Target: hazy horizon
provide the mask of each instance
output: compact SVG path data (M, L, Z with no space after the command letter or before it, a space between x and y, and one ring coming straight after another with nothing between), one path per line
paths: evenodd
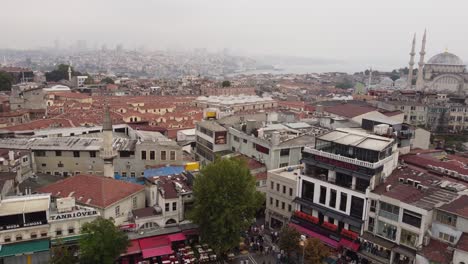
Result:
M360 69L370 67L390 69L404 67L408 64L413 33L417 33L417 52L419 52L423 32L426 27L428 32L426 61L432 56L447 49L467 61L468 49L464 48L468 42L468 36L459 30L468 26L465 14L468 3L454 0L441 1L433 0L393 1L389 2L366 0L297 1L253 0L226 1L222 0L185 0L175 1L143 0L138 1L110 0L65 2L57 0L7 0L2 2L3 9L13 11L3 13L0 20L5 27L6 37L0 38L0 48L17 49L32 49L42 47L54 47L56 40L62 48L84 39L88 48L99 48L103 45L113 49L118 43L129 49L144 47L149 50L181 49L186 50L201 48L213 51L228 49L234 54L253 56L293 56L341 62Z

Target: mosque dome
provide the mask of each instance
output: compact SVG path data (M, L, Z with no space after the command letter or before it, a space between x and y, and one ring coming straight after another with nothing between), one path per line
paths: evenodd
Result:
M431 64L448 65L465 65L462 59L461 59L457 56L454 54L447 52L443 52L445 53L440 53L430 58L427 64Z

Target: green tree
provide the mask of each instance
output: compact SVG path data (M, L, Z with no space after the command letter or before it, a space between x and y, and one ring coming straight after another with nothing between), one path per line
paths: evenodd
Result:
M331 255L329 250L319 239L315 238L310 238L305 241L304 257L304 263L307 264L321 264L323 259Z
M13 77L9 74L6 72L0 71L0 91L10 91L13 83Z
M231 85L230 81L228 81L226 80L222 82L222 87L230 87Z
M354 87L353 81L347 77L346 76L343 80L335 85L336 88L344 89L348 89Z
M101 83L110 84L114 84L114 80L112 78L108 77L104 78L101 80Z
M83 263L94 263L111 264L115 262L119 255L125 252L130 243L126 235L114 225L114 221L100 217L92 222L83 224L82 233L84 234L80 239L79 246L80 244L80 261Z
M281 249L285 251L289 259L289 256L299 248L300 236L301 236L299 232L295 229L291 227L287 226L286 226L281 229L278 245Z
M85 75L89 77L85 80L85 84L94 84L94 80L90 74L86 73Z
M193 208L189 213L189 217L194 223L198 224L202 240L207 243L220 255L224 255L231 249L239 245L239 241L241 232L247 229L254 219L256 211L262 204L264 199L263 195L256 190L255 179L250 173L245 161L238 159L216 159L216 161L203 168L200 173L195 179L193 189L193 193L195 198Z
M73 254L70 249L70 248L65 245L64 245L62 240L58 240L60 241L56 245L51 248L51 253L52 251L51 257L49 261L50 264L64 264L77 263L77 258L73 256Z
M60 64L52 71L45 73L46 81L53 82L57 82L63 80L68 80L68 71L69 65L64 64ZM72 76L77 76L82 75L80 72L76 71L71 66Z

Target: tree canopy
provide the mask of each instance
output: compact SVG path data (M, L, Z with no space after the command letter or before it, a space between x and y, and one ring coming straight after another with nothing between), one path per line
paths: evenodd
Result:
M321 264L323 259L329 256L330 255L330 251L329 250L319 239L315 238L309 238L305 241L304 260L304 264Z
M250 173L245 161L238 159L217 159L216 161L204 167L194 181L193 193L195 198L193 208L189 213L189 218L195 223L199 225L200 234L203 241L207 243L219 254L225 254L229 250L239 245L241 231L242 232L247 229L254 219L256 211L262 204L264 199L263 195L256 190L255 179Z
M82 231L83 235L80 240L80 263L94 263L113 264L119 255L125 252L130 243L125 233L124 233L115 226L113 220L110 220L100 217L92 222L83 224Z
M63 80L68 80L68 71L69 65L64 64L60 64L52 71L45 73L46 81L53 82L57 82ZM75 71L73 67L71 67L72 72L72 76L78 76L83 74L79 73L81 72Z
M77 263L77 258L73 256L73 254L70 248L65 245L64 245L62 240L59 240L58 244L52 247L51 250L51 257L49 261L50 264L64 264Z
M109 77L106 77L102 79L101 82L101 83L110 84L114 84L114 80L113 79Z
M13 83L13 77L9 74L6 72L0 71L0 91L10 91Z
M336 88L344 89L348 89L354 87L353 82L352 80L347 77L346 76L343 80L335 85Z
M286 252L288 256L293 252L297 250L299 246L300 238L300 233L295 229L288 226L284 226L286 227L283 227L280 233L279 242L279 247Z
M226 80L222 82L222 87L230 87L231 85L230 81L228 81Z

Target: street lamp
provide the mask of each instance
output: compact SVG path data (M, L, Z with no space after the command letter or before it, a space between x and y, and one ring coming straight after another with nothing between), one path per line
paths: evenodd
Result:
M305 247L306 245L306 237L303 235L301 235L300 239L302 240L299 243L301 247L302 245L302 262L300 263L304 264Z

